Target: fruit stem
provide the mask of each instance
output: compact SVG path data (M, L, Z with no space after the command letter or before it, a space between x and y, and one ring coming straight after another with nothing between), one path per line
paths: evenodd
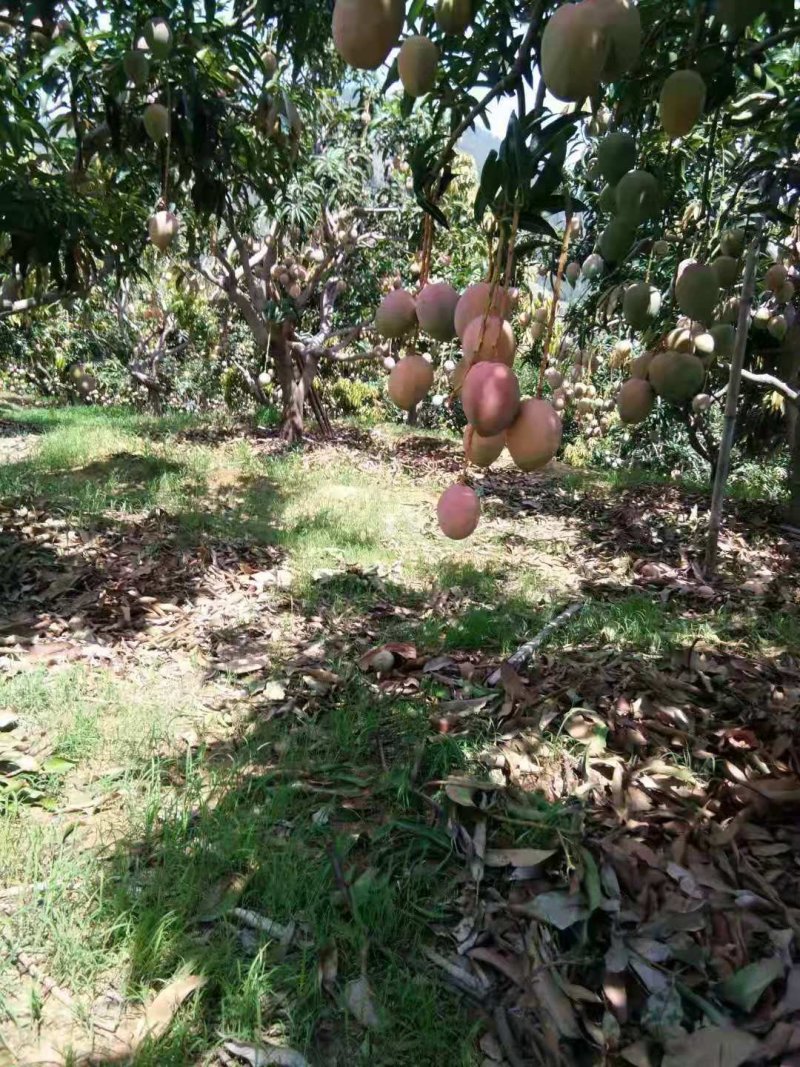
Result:
M480 353L483 344L488 318L494 303L494 298L500 279L503 248L503 239L504 233L501 225L500 230L500 234L494 256L490 280L490 290L486 309L482 320L481 329L476 350L476 353Z
M424 218L423 237L420 261L419 290L420 292L427 283L430 271L430 264L432 255L433 233L433 220L431 216L426 213Z
M504 281L504 286L507 293L512 283L513 277L515 246L519 222L520 212L519 206L515 204L513 216L511 232L509 240L505 270Z
M162 185L162 191L163 209L168 211L168 191L169 169L171 142L171 128L172 124L171 107L171 92L169 81L167 81L166 90L168 120L164 162L164 169Z

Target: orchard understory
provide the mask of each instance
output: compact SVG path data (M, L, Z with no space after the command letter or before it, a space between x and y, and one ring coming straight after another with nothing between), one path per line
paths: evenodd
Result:
M0 1029L0 1063L413 1067L796 1067L800 1062L800 585L800 11L792 0L365 0L165 5L150 11L119 1L13 0L0 9Z
M449 547L430 512L461 463L458 439L384 427L311 435L303 451L215 422L4 405L0 413L2 472L0 714L3 727L2 910L4 1039L15 1061L247 1062L258 1056L299 1064L497 1063L679 1062L676 1057L747 1055L762 1063L792 1047L798 1009L786 946L798 921L796 843L800 541L774 510L745 500L732 505L713 588L702 577L704 493L660 485L614 486L590 475L520 474L506 458L480 477L483 518L468 549ZM536 647L510 665L511 654L535 637ZM301 979L319 968L319 985Z

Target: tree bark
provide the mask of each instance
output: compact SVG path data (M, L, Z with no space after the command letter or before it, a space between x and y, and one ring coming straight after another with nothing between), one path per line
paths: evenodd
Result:
M800 411L795 407L790 407L787 411L790 450L789 459L789 474L788 478L790 494L788 509L788 520L795 525L800 525Z
M301 440L304 432L304 417L305 393L304 376L296 372L295 362L290 344L291 328L284 322L276 335L272 337L270 345L270 355L274 363L282 404L280 431L281 438L291 444Z
M305 391L301 380L292 379L288 389L284 393L280 434L281 438L289 444L295 444L302 440L304 432L304 419Z

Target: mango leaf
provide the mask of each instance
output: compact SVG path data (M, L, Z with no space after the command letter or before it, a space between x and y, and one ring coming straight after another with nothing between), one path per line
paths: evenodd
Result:
M477 808L483 810L489 807L494 801L497 788L493 783L476 779L464 778L455 778L446 782L444 786L445 792L449 799L459 806Z
M698 1030L687 1037L668 1044L668 1050L662 1061L661 1067L738 1067L753 1057L760 1045L759 1040L752 1035L739 1030L731 1030L714 1027Z
M554 975L550 971L542 970L533 976L532 981L533 989L546 1017L552 1020L561 1035L566 1038L573 1039L580 1038L581 1032L574 1009L571 1002L559 985Z
M493 203L502 180L502 168L499 162L497 150L492 149L486 159L481 172L480 186L475 201L474 209L475 221L480 222L485 212Z
M589 911L591 914L601 906L603 899L599 870L593 857L587 849L581 847L581 854L583 862L583 888L587 898Z
M45 774L66 774L76 766L75 762L57 756L48 757L42 764L41 769Z
M545 850L532 848L508 848L506 849L490 849L486 851L484 859L485 865L489 867L502 867L510 865L516 867L536 867L552 857L558 851L554 849Z
M253 1043L231 1040L224 1043L223 1048L226 1052L245 1061L253 1067L309 1067L308 1062L302 1054L290 1048L277 1046L269 1046Z
M197 975L189 975L174 981L161 990L147 1008L138 1028L133 1044L136 1048L146 1039L157 1040L166 1033L173 1019L183 1002L194 992L205 984L206 979Z
M413 0L407 16L407 21L410 23L418 19L426 4L426 0Z
M741 969L717 987L717 992L723 999L748 1013L752 1011L765 991L774 981L783 976L784 966L778 958L772 957L749 965Z
M226 914L237 905L248 880L249 874L238 872L228 875L210 887L205 894L198 908L197 921L204 923L211 922Z
M560 930L565 930L577 923L588 918L589 914L583 903L582 898L562 890L541 893L531 901L514 909L517 913L521 913L531 918L536 918L549 924Z
M344 993L344 999L346 1007L359 1024L368 1029L379 1029L380 1021L373 999L372 994L366 975L362 976L347 983Z
M558 239L558 235L553 227L541 217L531 212L522 211L519 217L519 230L541 234L551 238L556 242Z
M0 751L0 771L5 774L32 773L38 773L41 769L38 761L32 756L14 749L8 749L4 751Z

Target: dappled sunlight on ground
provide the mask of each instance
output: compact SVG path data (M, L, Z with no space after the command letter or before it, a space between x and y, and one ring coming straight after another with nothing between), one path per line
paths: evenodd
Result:
M287 452L273 439L224 427L56 411L21 413L38 431L0 470L0 837L3 1036L25 1063L42 1047L155 1066L205 1062L224 1039L290 1046L315 1067L369 1064L593 1063L599 1048L661 1050L661 1019L749 1028L779 1057L799 1005L779 1010L796 950L798 751L800 620L796 546L765 511L739 505L725 531L723 575L710 586L699 570L703 498L661 486L611 490L558 468L525 478L503 464L481 477L485 517L474 539L446 543L435 527L436 495L462 468L457 444L445 435L347 428L338 440ZM571 603L582 605L526 663L501 665ZM739 973L751 964L764 981L758 1025ZM154 1041L141 1029L147 1007L163 1016ZM205 984L171 986L189 973ZM485 684L502 667L500 686Z

